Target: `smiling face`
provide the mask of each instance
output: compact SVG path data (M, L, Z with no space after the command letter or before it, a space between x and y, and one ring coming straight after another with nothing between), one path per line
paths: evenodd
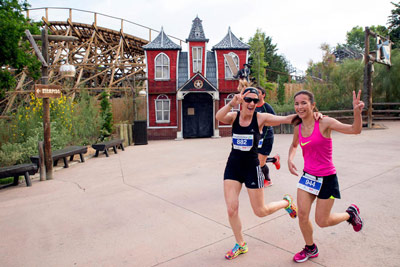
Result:
M257 105L258 104L254 103L256 101L254 101L246 102L246 98L247 100L253 99L258 100L259 98L259 96L257 94L253 93L248 93L244 98L244 100L242 104L242 109L243 111L251 113L254 112Z
M309 116L311 116L313 115L313 111L315 107L315 102L313 102L307 94L301 93L294 98L294 105L296 113L301 119L303 119Z

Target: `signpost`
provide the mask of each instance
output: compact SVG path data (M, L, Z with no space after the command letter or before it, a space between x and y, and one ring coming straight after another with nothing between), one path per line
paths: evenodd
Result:
M366 102L367 106L368 128L372 128L372 83L373 63L375 62L386 65L390 68L391 64L390 58L391 54L391 46L392 42L387 38L381 36L371 31L369 27L365 27L365 42L364 61L365 65L364 70L364 93L367 98ZM369 48L370 44L370 35L376 38L377 47L377 51L370 52Z
M54 41L75 41L79 39L77 37L67 36L54 36L48 35L48 27L49 26L45 25L40 36L38 35L31 35L28 29L25 32L28 39L34 49L37 56L42 63L42 83L40 86L39 84L35 85L35 95L40 98L43 98L43 117L44 139L44 163L46 170L46 179L48 180L53 179L53 167L51 145L50 118L50 113L49 98L56 98L61 96L61 86L53 85L48 85L48 78L49 58L48 54L49 46L49 40ZM40 40L42 43L42 50L40 51L37 46L35 40ZM40 176L40 180L43 181L44 177Z

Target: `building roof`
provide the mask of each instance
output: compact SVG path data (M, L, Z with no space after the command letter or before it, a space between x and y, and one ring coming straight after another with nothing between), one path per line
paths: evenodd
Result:
M249 50L250 46L246 44L241 41L231 32L231 28L229 26L227 35L217 44L212 48L213 50L220 49L226 49L245 50Z
M188 52L181 52L179 53L178 66L178 88L179 88L184 85L187 81L189 77L188 76Z
M151 42L143 46L143 49L148 50L181 50L181 46L180 46L176 44L172 41L170 39L164 32L163 28L161 28L161 30L158 36Z
M189 36L186 40L186 42L191 41L203 41L208 42L209 40L210 39L206 39L205 36L202 24L202 20L199 19L197 15L196 17L193 21L191 30Z
M218 88L217 75L217 67L215 55L215 52L207 51L206 72L206 78L217 88Z

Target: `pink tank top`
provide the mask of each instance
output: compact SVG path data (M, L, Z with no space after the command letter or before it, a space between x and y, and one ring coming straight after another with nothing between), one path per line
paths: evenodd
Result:
M299 125L299 139L300 145L302 149L304 161L304 171L312 175L317 176L326 176L331 175L336 173L336 170L333 164L332 157L332 138L325 138L320 132L319 121L315 121L314 128L312 134L308 137L303 137L301 133L301 128L302 124Z

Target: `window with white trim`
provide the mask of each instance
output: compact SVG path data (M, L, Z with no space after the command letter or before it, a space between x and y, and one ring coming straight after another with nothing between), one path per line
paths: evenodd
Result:
M169 59L167 55L163 53L161 53L157 55L155 59L155 79L164 80L166 80L170 78L169 75L169 67L170 69Z
M169 123L170 121L170 100L167 95L166 95L162 94L164 95L159 95L155 101L156 122L157 123Z
M202 70L202 47L193 47L192 49L193 67L193 73L201 72Z
M224 59L225 67L225 79L233 79L233 75L231 70L226 59ZM231 52L229 54L232 58L238 70L239 70L239 58L235 53Z
M226 106L232 99L233 99L235 94L230 94L227 96L228 97L224 99L225 103ZM240 109L240 105L241 104L237 105L233 107L232 107L230 111L232 112L239 111Z

